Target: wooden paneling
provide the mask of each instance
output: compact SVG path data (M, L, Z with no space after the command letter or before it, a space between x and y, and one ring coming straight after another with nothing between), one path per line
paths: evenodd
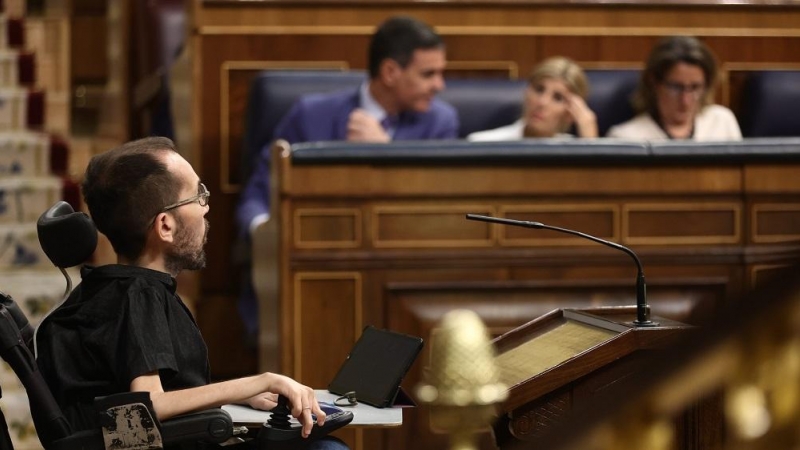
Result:
M70 44L72 79L79 83L94 82L105 82L108 75L108 66L107 52L105 46L106 39L101 38L106 35L107 20L103 14L91 16L77 16L72 18L72 32Z
M796 241L800 241L800 203L795 204L757 204L753 206L753 214L752 241L758 243L763 243Z
M254 2L216 3L192 1L190 20L195 106L193 124L197 172L215 194L208 217L212 225L208 246L208 266L200 279L199 317L209 313L208 324L220 313L217 306L228 305L228 315L234 316L241 269L235 262L234 208L241 179L240 155L247 89L254 74L262 68L366 68L366 42L377 24L393 13L411 14L436 26L447 42L451 75L524 77L540 59L559 54L569 56L588 67L637 67L659 35L698 34L717 54L724 70L718 100L735 107L747 67L790 67L800 61L800 7L732 5L618 4L511 2ZM655 170L633 167L609 169L597 174L593 168L554 167L538 170L499 168L493 177L475 177L482 171L467 169L417 169L388 172L379 168L361 167L349 170L311 169L287 181L286 188L299 195L315 197L313 208L348 207L337 200L348 194L339 187L349 183L365 197L383 195L392 198L412 197L424 209L435 205L425 197L459 192L464 206L477 204L468 198L489 194L499 200L490 206L523 213L522 217L580 228L603 237L622 237L622 202L635 203L637 195L684 195L702 191L713 197L740 191L744 183L751 192L800 192L794 169L774 166L747 169L745 176L726 166L713 173L678 167ZM359 225L344 216L304 216L295 238L312 265L317 257L344 268L339 252L352 245L363 251L372 248L373 233L383 233L389 243L412 238L397 222L379 224L369 211L361 219L361 242L357 238ZM568 247L563 254L549 250L563 237L553 233L532 235L523 230L506 230L496 237L511 252L502 257L510 269L481 272L485 278L524 277L534 273L523 264L533 258L527 239L541 240L535 256L543 263L533 271L539 276L580 279L582 274L562 262L571 259ZM559 186L548 204L615 204L609 210L539 211L530 216L517 206L543 203L533 194ZM774 239L786 234L775 211L761 217L758 235L748 228L738 231L749 239ZM361 266L386 267L398 260L414 261L420 248L394 248L382 261L368 261L361 252ZM390 275L375 273L363 282L365 299L379 298ZM476 277L477 263L458 258L437 261L439 267L449 264L463 276ZM724 245L696 257L713 265L732 259ZM224 330L208 326L203 328L209 342L229 342ZM746 283L737 268L724 274L731 279L729 289ZM596 250L585 257L624 261L624 257ZM372 321L384 320L381 305L363 313ZM468 240L475 243L485 239L488 228L475 228ZM664 253L654 252L647 256L652 262L670 259ZM430 275L424 271L401 272L414 279ZM726 238L736 235L719 228L710 231ZM604 197L588 202L585 196L598 192ZM210 298L216 299L213 310L203 311ZM333 252L308 247L341 246ZM608 269L596 266L583 271L598 273ZM510 197L531 194L522 203ZM616 271L629 271L626 260ZM85 68L95 74L94 62Z
M357 27L367 34L388 15L406 13L436 25L442 34L450 34L452 28L502 30L507 34L521 34L520 29L539 27L559 28L563 34L586 28L596 33L598 29L622 33L631 28L641 34L645 32L665 34L680 29L691 31L695 34L709 34L730 29L761 30L791 30L796 28L797 7L731 5L655 5L651 4L577 5L573 3L541 4L455 4L422 2L401 4L393 2L367 2L349 5L345 2L327 2L315 5L303 4L268 5L251 2L245 8L240 2L232 7L206 7L197 9L195 24L206 28L205 33L219 33L229 26L250 32L280 27L285 31L293 27L306 27L308 33L314 33L325 27Z
M493 244L493 235L490 228L484 224L472 224L464 226L464 215L477 211L482 214L490 213L491 209L484 205L458 205L433 207L413 206L378 206L373 209L373 219L372 243L375 247L386 248L408 248L431 247L441 248L452 247L486 247Z
M741 206L736 203L720 204L691 202L687 203L630 204L623 207L623 230L624 242L632 244L687 244L691 245L710 244L733 244L741 242Z
M320 356L319 344L335 355L344 355L353 343L339 338L322 342L319 323L342 321L346 330L356 324L370 324L430 339L436 324L446 312L462 307L478 312L495 337L556 308L634 304L635 263L626 254L546 230L517 229L464 220L464 214L470 212L534 221L585 231L635 247L647 273L649 302L655 315L701 325L722 310L729 301L798 253L788 241L754 242L792 231L798 210L798 194L783 190L795 183L796 156L781 166L728 160L673 163L656 157L635 167L620 160L599 160L586 165L523 163L486 165L466 164L370 165L368 160L346 164L308 161L292 165L292 155L279 145L273 149L272 162L280 189L276 221L284 226L270 237L283 251L280 276L295 279L293 289L278 289L282 311L288 311L281 325L291 339L283 343L285 370L307 383L323 385L342 362L332 355ZM406 412L403 429L386 431L378 447L392 450L441 448L445 441L428 432L429 418L424 408ZM310 248L297 236L315 236L315 242L347 240L356 235L353 224L359 221L354 211L360 211L363 238L351 247ZM403 383L410 390L420 378L424 357L413 366ZM767 167L784 167L767 182L754 177ZM310 225L297 224L298 211L309 214ZM335 234L324 234L327 226L342 227ZM305 368L312 360L317 370L311 375Z
M294 217L295 240L294 246L301 249L328 248L353 248L361 246L362 228L361 211L357 209L309 208L295 210Z
M361 312L363 308L361 277L359 273L343 272L296 272L294 276L294 294L295 322L293 339L295 350L293 374L310 386L326 386L332 380L341 364L347 356L350 348L360 334L363 327L361 320Z
M583 204L579 206L574 204L526 205L502 206L500 216L518 220L538 222L569 229L579 229L583 232L607 240L618 241L620 236L619 221L619 208L615 205L604 204L590 205ZM515 227L508 227L498 226L501 234L500 241L504 246L525 245L529 246L566 245L575 246L596 245L584 239L563 234L528 230Z

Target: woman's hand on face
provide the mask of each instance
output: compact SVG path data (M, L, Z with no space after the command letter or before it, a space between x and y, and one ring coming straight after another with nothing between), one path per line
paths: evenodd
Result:
M576 94L569 95L567 103L567 110L572 117L576 125L578 136L584 138L593 138L598 137L598 132L596 115L587 105L583 98Z

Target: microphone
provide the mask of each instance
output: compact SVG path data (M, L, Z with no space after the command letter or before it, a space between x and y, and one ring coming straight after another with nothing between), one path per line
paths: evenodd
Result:
M548 225L538 222L525 221L472 214L466 214L467 220L472 220L537 229L544 229L556 231L581 237L607 246L624 252L632 257L637 267L638 272L636 281L637 317L632 323L638 327L649 327L656 326L659 324L650 320L650 310L646 300L646 284L642 265L638 257L632 250L625 246L584 233L577 231Z

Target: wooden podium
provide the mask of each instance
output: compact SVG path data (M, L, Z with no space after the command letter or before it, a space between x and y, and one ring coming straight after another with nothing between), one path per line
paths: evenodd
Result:
M502 382L510 388L508 398L499 408L500 418L494 428L497 443L500 448L512 447L520 441L534 441L566 417L570 411L590 405L594 397L610 387L618 387L629 376L636 373L660 350L692 330L690 326L660 317L652 318L658 325L650 327L635 327L632 323L636 316L636 307L605 307L589 309L558 309L493 340L497 350L497 363ZM680 427L687 433L691 427Z

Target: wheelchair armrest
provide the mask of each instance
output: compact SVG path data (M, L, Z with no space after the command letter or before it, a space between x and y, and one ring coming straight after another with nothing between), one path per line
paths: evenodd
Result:
M158 422L148 392L125 392L95 399L95 407L99 415L99 421L103 429L105 447L109 448L113 442L124 442L136 446L134 442L149 445L159 442L164 445L193 441L220 443L229 439L233 433L233 423L229 414L221 409L215 408L174 417L162 422ZM117 448L126 448L128 445L121 447L113 445ZM127 428L120 428L121 423Z
M229 413L219 408L210 409L175 417L161 422L162 434L165 444L196 440L217 443L224 442L233 436L233 423Z

